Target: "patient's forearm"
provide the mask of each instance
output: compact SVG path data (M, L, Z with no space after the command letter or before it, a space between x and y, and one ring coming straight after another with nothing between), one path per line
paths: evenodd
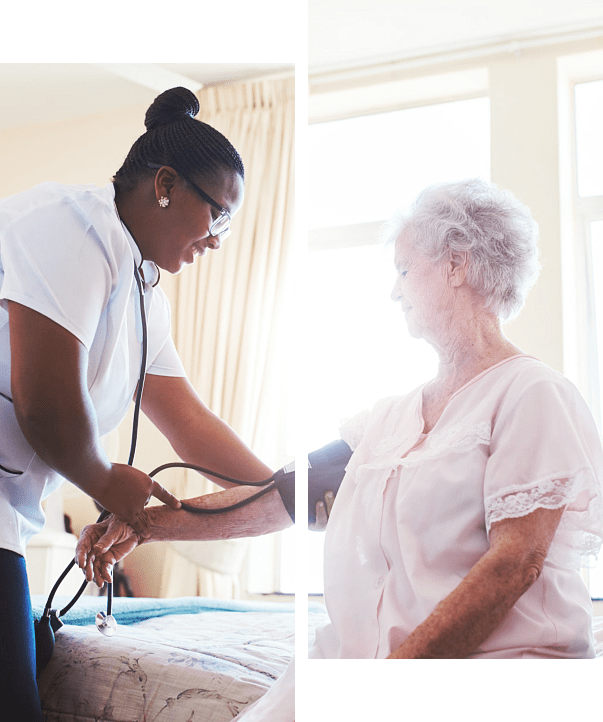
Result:
M563 511L563 507L559 509L538 509L523 517L506 519L493 523L490 534L491 547L472 568L455 589L437 605L433 611L407 638L397 649L392 650L391 658L465 658L473 654L486 639L500 626L516 602L538 578Z
M213 540L256 536L282 530L291 525L292 521L283 504L279 492L275 489L246 505L234 510L216 514L196 514L182 510L175 511L165 506L148 507L147 511L148 515L150 536L144 542L161 541L194 540ZM237 487L184 501L192 506L203 508L219 508L232 505L258 493L258 487Z

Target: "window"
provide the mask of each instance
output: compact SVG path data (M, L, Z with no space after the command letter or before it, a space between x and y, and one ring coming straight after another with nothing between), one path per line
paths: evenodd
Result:
M583 198L596 196L603 197L603 136L601 132L601 121L603 117L603 80L587 82L575 85L576 130L577 182L578 195Z
M583 342L587 373L586 396L600 430L603 426L601 412L603 405L602 387L603 371L603 172L603 138L600 133L603 120L603 80L576 84L574 91L576 154L575 186L575 204L577 217L575 253L578 259L578 267L584 275L586 282L579 285L582 295L582 302L579 306L586 317L586 332ZM596 599L603 599L603 561L588 571L591 596Z
M310 153L309 162L310 251L305 298L312 351L308 367L308 441L311 450L338 438L340 421L373 405L379 398L405 393L435 375L438 357L428 343L410 338L400 308L389 299L394 280L393 251L379 243L380 226L398 208L408 206L422 189L431 183L479 176L490 179L489 102L487 98L473 98L312 125L309 134ZM311 593L322 591L322 534L309 532L310 559L309 582Z

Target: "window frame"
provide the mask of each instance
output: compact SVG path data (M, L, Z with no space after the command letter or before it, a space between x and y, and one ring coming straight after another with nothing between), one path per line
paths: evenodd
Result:
M597 338L594 271L592 261L591 222L603 220L603 195L581 197L578 191L578 156L576 87L581 84L596 81L603 81L603 56L600 63L589 63L588 68L583 67L579 58L568 58L566 68L562 62L560 69L560 95L561 103L561 126L565 131L565 138L560 138L560 145L565 154L561 159L562 170L565 170L565 183L562 192L565 196L562 212L562 235L564 266L563 282L564 298L564 357L567 375L572 379L586 400L600 431L603 427L601 388L601 364L600 351L603 339ZM593 595L591 588L591 570L585 567L582 572L593 602L602 602L602 594Z

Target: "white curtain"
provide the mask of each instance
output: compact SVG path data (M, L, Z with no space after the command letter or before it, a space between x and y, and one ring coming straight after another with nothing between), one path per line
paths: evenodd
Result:
M245 201L232 223L232 234L223 244L219 252L209 254L176 278L176 294L172 306L173 337L190 379L207 405L233 428L263 461L273 468L283 465L285 424L283 361L283 337L292 299L292 256L294 216L294 77L284 79L249 82L205 88L198 93L201 109L198 118L222 132L240 152L246 168ZM165 597L185 595L239 596L239 579L248 545L247 539L222 542L174 543L167 547L161 593ZM192 471L176 470L168 485L181 499L217 490L215 486Z

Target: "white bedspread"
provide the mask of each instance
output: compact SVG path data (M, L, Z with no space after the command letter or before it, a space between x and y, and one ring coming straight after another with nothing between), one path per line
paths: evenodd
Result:
M287 666L294 653L294 615L286 613L216 611L160 617L117 628L119 633L112 637L103 637L94 626L66 626L57 633L55 650L51 661L40 677L40 690L47 722L82 722L86 720L120 722L228 722L266 692Z

